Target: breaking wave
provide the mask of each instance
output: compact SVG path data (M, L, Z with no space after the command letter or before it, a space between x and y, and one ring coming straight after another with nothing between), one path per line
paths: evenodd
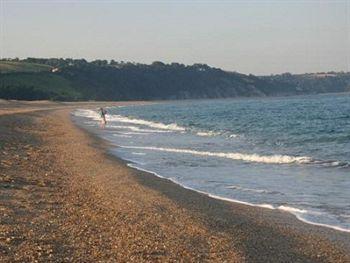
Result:
M128 123L142 125L163 130L178 131L185 131L185 128L177 125L178 124L173 123L171 124L167 124L155 122L148 121L140 119L135 119L126 117L119 115L111 115L107 117L109 121L115 121L124 123Z
M258 189L246 188L239 186L233 185L225 187L228 189L231 189L241 191L253 192L257 193L266 194L283 194L283 193L276 191L271 191L263 189Z
M266 163L271 164L287 164L296 163L300 164L311 163L313 162L312 158L302 156L300 157L284 155L278 155L264 156L256 154L252 154L234 153L233 152L229 153L218 152L200 151L187 149L167 148L158 147L138 146L121 146L119 147L133 149L150 150L167 152L178 153L190 154L200 156L204 156L224 158L235 160L238 160L250 162Z
M113 115L107 114L106 117L107 121L114 121L124 123L134 124L146 126L153 128L164 130L177 131L185 131L185 128L177 125L176 123L167 124L149 121L143 120L142 119L130 118L124 116L118 115ZM100 122L101 118L97 111L92 110L78 109L73 113L77 116L85 117L94 119L95 120ZM152 132L154 132L153 129Z
M207 131L202 131L195 133L199 136L208 137L220 135L220 134L219 132Z
M110 125L107 127L121 129L126 130L124 129L129 130L142 133L144 132L147 133L161 133L168 132L170 131L164 130L147 129L143 129L139 127L135 126L127 125L128 126L116 125Z

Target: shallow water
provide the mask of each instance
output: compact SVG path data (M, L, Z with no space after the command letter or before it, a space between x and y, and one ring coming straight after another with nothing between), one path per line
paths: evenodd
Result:
M171 102L140 106L113 107L108 109L108 125L103 129L99 128L100 116L94 111L81 109L73 112L81 123L93 129L104 138L114 143L118 147L111 149L112 153L131 162L133 167L153 172L187 187L219 197L290 212L302 220L310 223L319 224L350 232L350 94L327 95L319 95L281 98L251 99L203 100Z

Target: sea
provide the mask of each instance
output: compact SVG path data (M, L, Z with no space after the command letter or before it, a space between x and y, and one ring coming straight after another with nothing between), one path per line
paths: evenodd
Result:
M129 166L170 180L182 186L208 195L212 197L248 205L281 210L294 214L298 219L308 223L323 226L350 233L350 93L286 97L169 101L107 108L107 125L103 127L98 110L78 109L72 113L73 117L79 124L111 143L110 153L127 161Z

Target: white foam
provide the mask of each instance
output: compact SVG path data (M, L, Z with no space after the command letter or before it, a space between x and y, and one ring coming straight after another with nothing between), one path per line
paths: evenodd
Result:
M200 132L195 133L199 136L208 137L210 137L220 135L220 134L219 132L209 131L202 131Z
M150 150L168 152L177 153L190 154L200 156L204 156L224 158L235 160L240 160L249 162L253 162L273 164L281 164L300 163L298 164L307 163L311 163L312 159L309 157L299 157L283 155L279 155L263 156L255 154L247 154L230 152L228 153L218 152L200 151L187 149L167 148L147 146L119 146L123 148L137 149Z
M230 186L225 187L228 189L233 189L241 191L245 191L259 193L263 193L270 194L281 193L276 191L271 191L262 189L258 189L246 188L239 186L232 185Z
M167 124L149 121L143 120L142 119L130 118L124 116L118 115L107 115L107 120L111 121L115 121L124 123L128 123L146 126L163 130L180 131L185 131L185 128L179 126L175 123Z
M332 225L331 225L320 223L313 222L308 220L297 214L293 213L291 214L294 214L297 218L297 219L305 223L307 223L313 225L329 228L343 232L345 232L350 233L350 229L348 229Z
M319 161L323 166L332 167L341 167L346 168L344 167L349 167L349 163L340 161Z
M346 218L350 218L350 215L346 214L342 214L339 216Z
M259 205L252 205L254 206L258 206L264 208L271 209L275 209L272 205L268 204L261 204Z
M277 208L280 210L285 211L293 213L303 214L308 213L308 211L303 209L300 209L292 207L282 205Z
M337 226L321 223L314 222L306 219L305 216L310 215L320 215L324 214L324 213L316 211L311 211L303 209L296 208L282 205L282 206L277 207L278 210L280 210L291 213L295 216L297 217L297 219L303 222L314 225L319 226L325 227L333 229L344 232L349 232L350 234L350 229L348 229Z
M171 131L162 130L148 129L143 129L139 127L135 126L127 125L128 126L120 125L115 125L111 124L113 125L108 125L108 127L113 128L121 129L125 130L129 130L138 132L151 133L166 133Z
M142 168L141 168L137 166L132 163L127 163L127 166L133 168L137 170L143 171L154 175L160 178L166 179L166 178L152 171ZM171 181L173 180L167 179Z
M121 134L128 135L147 135L150 133L142 132L121 132Z
M130 118L120 115L107 114L106 117L107 123L111 121L115 121L117 122L133 124L146 126L162 130L175 131L185 131L185 128L177 125L176 123L167 124L149 121L143 120L142 119ZM74 115L93 119L97 121L100 121L101 119L100 115L97 111L85 109L78 109L74 111Z
M329 166L339 166L341 163L338 161L332 161L334 162L330 162Z
M129 166L133 168L137 169L135 165L134 167L133 164L143 165L147 164L146 163L131 159L125 158L122 159L129 162L130 162L132 163L128 163L127 166ZM149 172L148 170L147 172Z
M96 111L85 109L77 109L72 113L76 116L84 117L94 119L92 120L96 120L100 121L101 119L101 118L100 114L96 113L98 112Z
M113 136L118 137L129 138L133 137L132 136L124 134L113 134Z
M258 207L270 209L275 209L272 205L268 204L254 204L247 202L242 201L230 198L223 197L216 195L205 192L199 191L194 190L196 189L188 188L189 189L205 194L215 199L222 200L226 201L231 202L242 204L255 207Z
M133 155L147 155L145 153L137 152L132 152Z

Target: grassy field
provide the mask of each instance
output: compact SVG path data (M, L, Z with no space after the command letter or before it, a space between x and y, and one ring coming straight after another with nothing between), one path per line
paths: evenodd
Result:
M6 61L0 61L0 73L4 73L23 72L45 72L50 71L52 67L47 65L42 64L28 63L24 62Z

